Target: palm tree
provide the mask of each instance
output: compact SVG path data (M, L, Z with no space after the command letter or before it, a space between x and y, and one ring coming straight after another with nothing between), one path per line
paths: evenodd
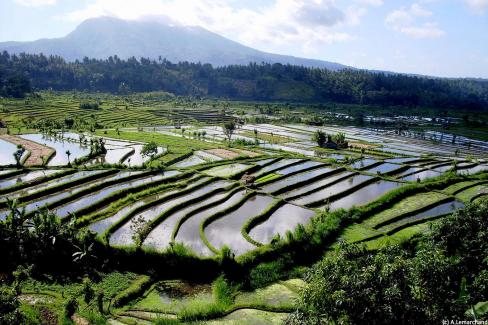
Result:
M70 157L71 153L68 149L66 152L66 154L68 158L68 166L72 165L71 164L70 161Z

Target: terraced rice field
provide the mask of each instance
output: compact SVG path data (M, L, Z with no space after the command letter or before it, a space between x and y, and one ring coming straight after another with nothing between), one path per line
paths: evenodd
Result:
M111 132L103 138L108 153L90 160L81 170L64 168L17 171L11 169L0 172L0 190L5 189L6 197L18 199L20 207L29 213L42 206L48 207L61 218L73 215L112 247L137 245L139 239L143 249L164 252L175 243L181 243L198 255L213 256L227 245L237 257L286 235L300 224L307 224L318 212L364 206L405 185L440 176L452 168L453 160L446 157L389 157L369 155L360 156L354 152L325 152L322 159L315 158L314 143L310 139L316 127L291 125L283 126L265 124L255 128L263 134L263 145L274 146L278 144L266 142L274 136L287 139L278 146L293 148L286 153L273 151L268 155L255 146L252 150L238 148L211 148L213 143L218 144L223 133L219 127L199 127L194 130L206 130L207 136L199 140L203 145L189 155L174 156L178 161L167 164L165 172L144 170L91 169L100 163L123 164L130 167L141 166L150 159L141 155L142 144L130 135L131 140L114 139L118 133ZM485 194L485 185L474 180L466 180L445 189L406 197L397 204L346 230L345 238L361 240L407 233L405 229L461 207L466 203ZM77 133L64 133L62 137L51 138L37 134L28 134L23 137L54 147L57 153L47 164L65 166L67 162L66 149L72 151L71 160L87 156L87 149ZM179 141L191 141L170 128L145 128L147 134L162 132L172 134L175 142L168 145L159 142L159 155ZM371 143L381 143L385 138L401 150L416 150L427 145L419 143L408 145L390 136L375 135L370 137ZM468 174L485 171L487 166L458 157L457 170ZM370 134L361 129L345 129L353 140L365 141ZM247 171L256 181L247 189L239 179ZM6 203L1 201L0 216L4 218L7 214ZM326 131L334 134L344 129L329 126ZM253 131L256 125L243 126L243 131ZM86 142L98 137L85 133ZM341 162L347 154L352 158L345 163ZM187 132L193 132L190 124Z

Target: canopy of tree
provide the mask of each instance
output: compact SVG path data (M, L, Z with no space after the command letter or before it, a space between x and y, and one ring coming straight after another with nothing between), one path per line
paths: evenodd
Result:
M326 324L333 321L342 324L414 324L439 323L446 319L458 320L469 319L465 312L476 310L472 307L488 298L488 278L487 255L488 250L487 231L488 199L477 205L474 203L433 225L432 233L421 238L417 242L401 246L389 246L376 252L367 251L363 246L345 245L336 251L329 254L312 268L306 278L308 284L301 296L301 312L297 312L289 319L288 324Z
M23 54L13 56L4 51L0 56L0 79L5 90L18 81L7 79L11 76L24 76L36 89L75 90L97 91L117 93L121 89L137 92L163 90L179 95L205 96L247 100L277 100L303 102L333 102L349 104L367 104L385 106L402 106L473 110L488 109L488 81L465 79L443 79L371 72L362 70L348 70L332 71L321 69L279 64L258 64L252 63L246 66L230 66L215 68L208 64L182 62L175 64L165 60L155 61L132 58L123 61L116 56L103 60L85 58L82 62L66 62L61 57ZM23 78L21 83L27 88L28 84ZM7 93L3 95L16 96Z

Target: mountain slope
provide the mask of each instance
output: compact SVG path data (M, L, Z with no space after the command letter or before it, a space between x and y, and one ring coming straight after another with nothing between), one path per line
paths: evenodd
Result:
M65 37L54 39L42 39L30 42L8 42L0 43L0 50L5 50L11 53L43 53L47 55L54 54L61 56L67 60L72 61L85 57L103 59L115 55L123 59L133 56L137 58L143 57L154 59L161 57L173 62L183 61L209 63L215 66L221 66L235 64L245 65L251 62L279 63L324 68L336 71L346 67L337 63L273 54L256 50L233 41L199 27L170 26L156 22L126 21L109 17L102 17L87 20L79 25L76 29Z

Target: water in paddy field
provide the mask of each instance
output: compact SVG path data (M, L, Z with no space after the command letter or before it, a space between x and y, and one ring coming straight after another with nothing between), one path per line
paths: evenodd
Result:
M422 180L430 178L439 176L441 175L440 173L433 170L424 170L426 171L422 171L406 176L401 178L402 180L407 181L417 181L419 178L421 182Z
M235 175L241 172L250 167L249 165L238 163L234 163L236 164L232 164L214 167L210 169L204 171L204 173L211 176L226 177L230 177Z
M111 225L118 221L126 215L131 211L136 208L143 205L143 204L148 203L144 200L140 200L123 208L116 213L112 216L98 221L89 225L88 228L89 229L94 232L101 234L107 230Z
M352 168L357 169L361 169L374 164L378 162L377 160L369 158L365 158L367 159L363 159L356 161L348 166L350 166Z
M442 203L434 207L422 212L416 214L391 223L377 229L383 231L389 231L406 224L413 223L417 221L425 219L444 215L453 212L458 209L464 208L464 203L459 201L455 200L454 201Z
M103 173L103 170L98 170L96 171L83 171L72 174L58 178L52 180L35 186L29 187L25 189L9 194L8 193L9 198L18 198L22 196L28 195L42 190L65 183L71 182L82 178L94 175Z
M315 214L314 211L291 204L285 204L271 215L268 220L254 227L249 233L250 237L260 243L266 244L270 243L273 237L278 234L283 238L283 237L287 231L291 231L299 224L307 224Z
M245 191L239 191L231 196L231 197L224 202L218 205L202 211L192 216L181 225L175 238L175 242L179 242L184 244L200 255L205 256L214 255L201 239L199 229L201 222L210 216L235 204L241 200L245 196Z
M220 182L215 182L193 191L187 194L174 198L172 198L157 205L141 212L136 215L128 222L114 233L110 238L110 245L129 245L134 243L132 238L135 232L131 228L135 223L136 220L142 220L147 223L153 220L166 211L179 205L182 205L189 200L199 197L214 189L228 185L228 183L224 181L218 181ZM204 181L209 179L203 179L198 181L195 186Z
M71 154L69 159L72 163L76 159L89 155L90 151L89 146L83 145L79 143L40 134L25 134L23 135L19 135L19 137L53 148L56 152L54 156L48 161L48 166L60 166L68 164L68 157L65 152L69 150Z
M59 217L63 218L69 215L69 213L75 213L79 210L103 199L115 192L121 190L141 185L159 180L176 175L178 173L175 171L170 171L163 174L153 175L139 179L123 183L119 183L108 187L96 192L82 197L66 205L60 207L55 210L55 212Z
M365 171L376 174L377 173L385 174L393 171L402 167L403 166L395 164L389 163L384 163L382 164L372 168L365 170Z
M293 175L294 176L286 177L285 179L270 183L262 187L263 191L270 193L277 191L291 185L308 180L321 175L329 173L335 169L332 168L324 167L320 168Z
M330 203L330 210L333 211L341 208L348 209L354 206L361 206L378 198L382 196L388 192L402 185L401 183L386 181L378 181L362 188L342 198Z
M342 192L360 184L371 179L371 176L361 175L358 175L351 177L318 191L308 195L292 200L293 203L301 205L304 205L327 199L327 198L331 196Z
M271 197L262 195L258 195L248 199L243 205L236 210L227 214L208 225L204 231L208 240L215 248L219 250L226 244L236 255L240 255L257 247L250 243L241 235L241 228L248 219L261 213L275 200Z
M466 175L473 174L483 171L487 171L488 169L488 165L477 165L477 166L465 169L458 170L457 173L460 174L468 174Z
M305 169L322 165L324 165L323 163L315 161L305 161L305 162L295 165L278 170L278 171L275 172L282 175L285 175Z
M203 159L197 156L193 155L173 165L175 167L180 168L184 168L193 166L205 163L206 161Z
M264 167L253 175L257 176L263 175L269 172L271 172L302 160L303 159L283 159L271 164Z
M7 165L15 165L16 161L13 155L17 150L17 146L7 141L1 140L0 138L0 165L4 166Z
M279 195L285 198L290 198L310 192L320 188L325 187L338 180L343 178L350 177L354 172L343 172L341 173L332 175L323 179L314 182L292 190Z
M408 163L419 159L417 158L393 158L389 159L386 159L385 162L394 163L399 163L403 164Z
M193 204L178 211L171 215L167 218L159 225L154 229L153 229L144 242L144 246L152 247L159 250L163 250L169 247L171 241L171 237L175 227L181 218L185 216L188 213L198 208L202 207L220 200L224 198L228 193L219 193L198 203Z
M0 188L4 188L12 186L21 183L23 183L31 181L38 179L57 173L61 172L61 170L36 170L38 171L33 171L29 172L26 174L20 174L16 176L2 180L0 182Z

